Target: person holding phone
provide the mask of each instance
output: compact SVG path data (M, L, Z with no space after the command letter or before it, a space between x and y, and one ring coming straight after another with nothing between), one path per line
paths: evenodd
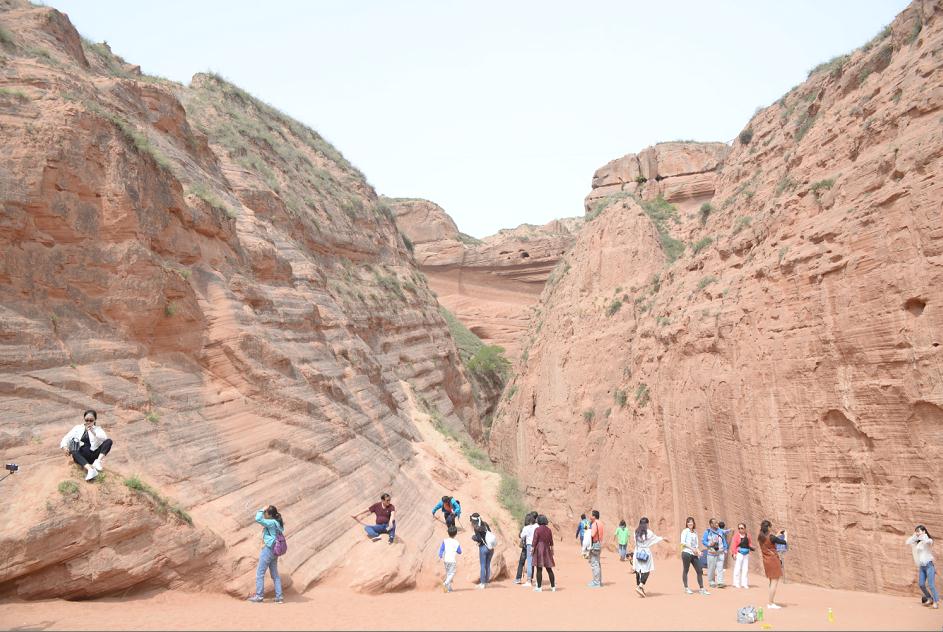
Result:
M769 598L768 609L781 609L779 605L775 603L775 595L783 573L782 564L775 546L786 544L786 530L781 531L782 537L771 533L772 525L770 520L762 520L758 540L762 557L764 570L769 580Z
M78 464L86 469L85 481L91 481L104 469L103 460L113 447L113 440L107 437L106 433L97 423L97 412L93 410L86 410L83 414L83 424L76 425L64 436L60 443L60 448Z
M918 585L922 593L921 603L935 609L939 608L939 597L935 583L935 567L932 549L933 540L924 525L918 525L915 529L914 534L907 539L906 543L912 547L913 560L918 568Z

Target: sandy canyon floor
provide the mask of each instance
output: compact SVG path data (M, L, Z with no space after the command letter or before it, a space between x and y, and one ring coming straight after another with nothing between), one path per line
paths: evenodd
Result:
M603 558L604 589L588 589L589 567L574 547L561 547L557 554L558 591L539 594L505 580L480 591L462 577L471 565L477 566L477 556L464 555L453 594L424 590L368 596L329 583L304 595L287 594L285 605L275 605L269 598L263 605L241 602L222 595L168 591L85 602L54 600L35 602L0 602L0 627L13 630L80 629L119 630L195 629L208 630L235 629L381 629L452 630L685 629L720 630L738 628L735 611L745 605L766 606L766 578L753 574L751 589L720 588L708 596L682 594L679 560L656 561L656 569L649 582L649 596L643 600L635 594L630 564L619 562L616 554L607 551ZM943 626L943 611L922 607L918 599L821 588L808 585L788 583L781 587L778 597L782 610L765 613L765 620L749 629L798 630L936 630ZM833 608L835 623L827 622L827 608ZM378 556L386 549L377 544Z

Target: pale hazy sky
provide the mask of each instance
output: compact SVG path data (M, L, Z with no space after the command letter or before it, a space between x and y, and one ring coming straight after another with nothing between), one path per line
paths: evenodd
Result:
M115 52L148 72L186 83L195 72L212 70L320 132L362 170L381 195L434 199L452 215L461 230L479 237L526 222L543 223L557 217L579 215L595 169L610 160L662 140L731 140L759 106L768 105L802 80L811 66L864 44L908 4L904 0L678 1L466 1L397 2L378 0L320 2L291 0L269 3L241 0L164 0L155 3L124 0L47 0L47 4L66 12L82 34L96 41L107 40Z

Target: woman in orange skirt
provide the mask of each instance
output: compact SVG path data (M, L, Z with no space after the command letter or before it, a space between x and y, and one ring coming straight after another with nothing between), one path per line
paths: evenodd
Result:
M772 526L770 520L762 520L758 538L765 573L769 580L769 598L768 609L778 609L782 607L775 603L775 594L782 577L782 564L776 549L776 544L785 544L786 540L770 532Z

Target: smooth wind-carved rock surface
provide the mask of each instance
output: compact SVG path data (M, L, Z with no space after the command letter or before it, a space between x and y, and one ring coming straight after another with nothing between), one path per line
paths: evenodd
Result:
M0 434L5 460L20 462L21 472L4 482L6 508L0 521L0 544L13 553L0 562L0 591L28 598L91 597L138 587L182 585L247 593L260 546L255 509L273 502L287 519L290 553L280 564L286 583L301 591L334 574L361 590L385 591L432 581L433 525L427 514L436 497L450 489L462 493L465 506L501 521L487 476L475 478L431 428L428 414L477 436L481 430L471 390L435 300L397 231L392 214L357 170L316 133L215 76L197 74L188 87L144 75L102 45L82 41L66 16L54 9L1 0L0 25L11 37L0 45L0 252L0 402L7 420ZM87 486L57 444L86 408L93 408L116 443L104 481ZM386 490L393 492L402 537L392 546L369 544L352 518Z
M543 292L532 345L496 417L489 444L493 457L520 477L535 505L570 517L597 506L609 523L649 516L657 532L676 542L686 516L694 515L702 527L710 516L747 523L755 535L762 518L789 529L793 542L786 562L791 580L872 591L914 592L915 574L905 538L919 522L943 532L943 176L943 9L938 1L913 3L870 44L819 69L779 101L757 113L723 159L708 207L671 208L656 197L673 178L640 184L639 198L616 196L589 222ZM631 182L640 159L607 164L594 178L594 191ZM673 264L666 253L678 253L678 241L685 249Z

